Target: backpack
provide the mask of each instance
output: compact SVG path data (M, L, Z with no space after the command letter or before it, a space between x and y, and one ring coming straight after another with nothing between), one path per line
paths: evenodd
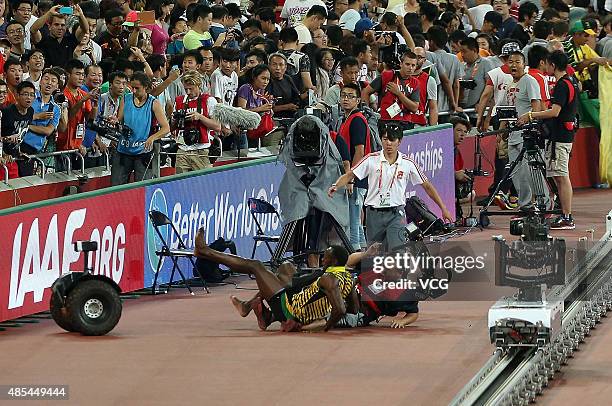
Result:
M230 276L230 272L228 271L221 270L218 263L200 258L196 258L196 267L194 271L194 276L196 270L202 278L204 280L208 283L221 283ZM212 249L222 252L229 250L232 254L236 255L236 247L234 242L229 240L224 240L223 238L219 238L209 245Z
M378 123L381 115L370 108L370 107L363 105L359 108L366 119L370 132L370 152L376 152L382 150L382 142L379 134ZM339 105L331 105L330 122L329 126L331 131L335 131L338 132L341 124L343 114L340 109Z

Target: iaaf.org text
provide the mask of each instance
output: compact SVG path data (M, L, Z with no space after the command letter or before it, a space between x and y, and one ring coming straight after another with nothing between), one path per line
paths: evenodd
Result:
M375 256L373 259L373 272L377 273L381 273L386 269L391 269L406 270L413 274L417 269L428 268L432 268L449 270L453 270L458 273L462 273L466 270L483 270L485 267L485 260L486 254L477 256L466 255L448 256L439 256L423 253L415 255L406 252L388 256Z

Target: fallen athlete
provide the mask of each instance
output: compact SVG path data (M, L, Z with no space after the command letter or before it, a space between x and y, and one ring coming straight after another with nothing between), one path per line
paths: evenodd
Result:
M233 272L254 275L261 297L268 303L269 311L259 298L254 299L250 304L257 318L259 327L264 330L275 321L281 322L282 331L300 331L303 327L309 328L320 328L327 331L335 325L347 311L345 301L350 295L356 297L352 276L344 267L348 258L348 253L345 248L338 246L332 246L325 251L322 262L324 269L322 275L306 286L302 287L287 287L287 280L283 281L276 275L270 271L259 261L219 252L212 249L206 245L203 231L201 228L196 237L195 256L227 266Z
M371 282L365 272L359 277L356 289L358 297L349 296L346 303L348 311L335 326L338 327L355 327L368 326L371 322L386 316L391 317L390 328L403 328L415 322L418 318L418 302L410 300L401 300L401 298L390 298L383 295L368 295L366 290ZM311 275L299 277L293 277L296 268L291 264L285 263L278 268L278 277L286 287L299 288L307 285L319 276L325 271L316 271ZM354 253L349 256L345 267L350 270L357 268L364 259L379 254L383 244L377 243L369 247L367 251ZM249 300L243 301L234 295L230 296L231 302L241 316L246 318L254 309L255 305L259 306L259 293ZM397 281L402 277L401 273L394 269L386 269L381 275L385 281ZM321 321L302 327L303 330L316 331ZM327 262L324 255L323 264Z

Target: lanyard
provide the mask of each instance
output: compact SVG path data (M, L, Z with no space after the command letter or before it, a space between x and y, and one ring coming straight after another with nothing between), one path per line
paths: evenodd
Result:
M473 66L471 75L470 79L473 80L477 72L478 72L479 66L481 59L479 58L478 60L474 62L474 66ZM466 62L466 68L468 67Z
M383 171L383 162L381 159L380 164L380 175L379 179L378 184L379 193L382 193L382 186L383 180L382 180L384 172ZM387 191L390 191L392 187L396 177L398 167L398 163L397 162L393 165L395 165L395 170L391 180L388 187Z

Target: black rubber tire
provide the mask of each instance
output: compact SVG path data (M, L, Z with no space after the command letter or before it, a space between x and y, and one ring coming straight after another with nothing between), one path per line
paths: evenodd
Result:
M104 281L92 279L80 282L75 286L66 298L66 307L70 316L72 324L76 330L87 336L95 336L104 335L111 331L116 325L121 317L122 309L122 305L121 300L117 291L112 285ZM86 314L84 307L85 303L91 299L97 299L102 303L103 307L102 314L96 318L92 318Z
M66 308L61 306L61 303L57 303L56 295L52 293L50 303L50 312L53 319L59 327L69 332L73 332L77 331L73 326L70 317Z

